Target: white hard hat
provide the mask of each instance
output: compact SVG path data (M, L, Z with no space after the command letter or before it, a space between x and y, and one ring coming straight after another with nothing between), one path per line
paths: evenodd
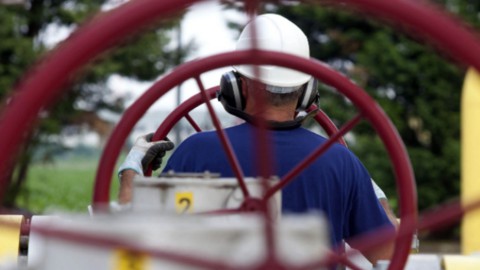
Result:
M243 30L236 44L236 50L246 50L252 48L252 39L256 38L256 48L262 50L267 50L291 54L306 58L310 58L309 47L307 38L300 28L282 16L275 14L264 14L258 16L253 20L249 22ZM263 65L258 67L260 78L256 78L253 65L238 65L233 67L241 74L250 79L256 79L265 84L279 87L283 93L295 91L297 87L306 83L311 79L311 75L294 70L277 66ZM254 37L252 31L253 24L255 24L256 36Z

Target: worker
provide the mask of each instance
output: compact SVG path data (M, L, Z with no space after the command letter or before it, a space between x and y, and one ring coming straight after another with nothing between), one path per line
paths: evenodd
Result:
M246 120L245 123L224 129L245 176L255 177L260 175L258 148L256 138L259 119L265 120L269 138L269 147L272 151L272 167L276 175L281 178L328 139L301 127L302 118L296 118L297 112L308 108L317 98L316 80L310 75L298 71L276 66L265 66L237 65L221 77L219 99L227 111ZM334 247L341 244L343 240L369 232L381 227L394 228L381 206L375 194L370 175L355 155L345 147L339 144L335 144L319 157L282 190L282 210L283 214L294 213L303 213L314 210L324 212L329 221L331 230L331 242ZM215 131L198 132L189 137L180 144L172 154L163 171L188 172L201 173L207 171L220 173L222 177L233 177L234 173L229 163L227 156ZM274 14L264 14L258 16L245 27L238 40L236 50L251 49L253 36L253 22L260 37L256 41L256 46L260 49L293 54L300 57L309 58L309 46L307 38L299 28L284 17ZM153 167L158 168L165 151L173 149L173 143L169 141L160 141L152 142L146 135L138 139L119 170L121 181L119 201L125 203L130 201L133 177L137 174L142 174L147 165L154 162ZM363 254L373 264L380 259L390 259L394 244L389 243L383 247Z

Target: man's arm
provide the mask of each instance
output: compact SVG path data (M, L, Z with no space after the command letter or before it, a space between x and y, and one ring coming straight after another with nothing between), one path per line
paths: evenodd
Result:
M393 255L394 247L394 242L393 240L389 242L376 248L369 251L365 251L361 253L371 262L374 267L376 265L379 260L390 260Z
M131 170L127 169L127 170L122 171L119 177L120 177L120 185L118 197L118 202L121 204L126 204L130 202L131 202L133 190L133 181L134 177L138 174L133 170Z
M361 241L368 241L369 237L373 237L381 231L388 230L384 232L395 234L396 230L380 203L380 198L386 198L383 192L370 177L364 166L360 162L355 156L353 167L355 170L355 181L352 181L354 189L351 195L352 204L351 206L348 227L346 232L345 239L352 248L359 250L368 261L376 266L378 260L390 260L393 254L394 246L394 239L389 242L370 250L365 250L361 248Z
M380 246L372 250L362 252L363 255L375 266L378 260L390 260L393 254L394 248L394 240L390 241L390 242ZM371 179L372 184L374 192L381 206L389 220L396 229L398 225L397 219L390 207L386 196L382 189L377 185L373 179Z
M144 175L143 172L151 165L153 170L160 168L162 159L166 152L174 148L174 144L170 141L168 139L159 141L151 141L153 133L137 138L134 145L128 154L125 160L119 168L118 173L120 180L120 187L118 197L119 204L125 204L130 202L132 198L133 186L133 180L136 175Z
M398 228L398 221L396 216L393 212L390 206L387 198L384 192L383 191L376 183L373 179L371 179L373 187L375 194L386 214L390 221L395 227L396 228Z
M380 246L374 250L363 252L363 255L375 266L378 260L390 260L393 254L394 248L394 241L390 241L390 242ZM381 188L377 185L373 179L371 179L374 191L376 196L386 215L395 228L398 228L398 223L397 219L390 206L387 198L385 194Z
M379 201L387 216L392 224L398 229L399 224L396 216L393 212L390 206L387 198L379 198Z

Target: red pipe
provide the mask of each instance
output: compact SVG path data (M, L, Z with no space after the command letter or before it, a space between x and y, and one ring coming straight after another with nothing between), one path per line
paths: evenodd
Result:
M185 117L190 124L194 129L196 132L200 132L202 131L201 129L191 116L188 114L186 115L185 116Z
M338 132L338 128L336 126L333 122L323 110L319 109L316 105L312 105L309 109L308 111L312 111L318 109L317 113L315 114L314 118L320 125L325 131L328 135L330 137L334 134ZM343 137L339 137L337 142L347 147L347 145Z
M183 117L185 116L192 125L197 132L201 130L187 113L202 104L203 100L200 93L190 98L184 102L172 112L167 116L155 133L152 140L160 140L166 137L175 124ZM217 86L206 90L208 98L215 98L216 92L220 88ZM153 170L149 167L145 173L146 176L151 176ZM111 158L116 160L119 156L112 156ZM151 87L152 89L155 85ZM103 156L100 158L103 159Z
M202 104L203 104L203 100L201 94L199 93L191 97L181 104L173 111L168 115L156 131L153 139L158 140L166 137L175 124L179 122L181 118L186 117L188 113ZM218 86L205 90L207 95L210 99L214 98L219 88ZM194 127L197 132L201 130L197 125L197 128ZM152 88L156 86L154 85Z

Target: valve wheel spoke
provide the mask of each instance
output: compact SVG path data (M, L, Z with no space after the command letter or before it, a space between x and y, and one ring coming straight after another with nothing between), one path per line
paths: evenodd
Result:
M233 172L237 179L242 192L245 198L249 198L250 196L249 191L246 186L243 173L241 167L230 142L225 132L222 128L221 124L215 112L202 83L198 75L195 79L200 89L200 92L210 114L213 123L216 129L217 134L223 147L225 151Z
M256 53L257 59L251 59L251 55L237 51L235 56L229 54L219 55L181 67L176 70L179 74L161 79L162 85L157 84L128 109L116 127L102 155L96 177L93 198L94 206L108 203L111 178L116 159L129 133L148 107L170 89L187 79L193 74L198 74L215 68L247 63L279 65L309 73L328 84L332 84L357 105L363 106L362 116L372 124L384 142L394 167L399 195L402 222L400 226L394 256L388 269L402 269L408 256L412 233L417 223L416 202L413 174L403 144L384 114L363 94L354 93L359 89L342 80L337 75L310 61L297 59L269 52ZM111 47L123 38L169 14L181 12L191 5L200 1L190 0L160 1L139 0L120 7L87 23L70 38L41 63L41 67L30 73L14 92L13 101L6 105L0 119L0 130L4 131L0 144L3 154L0 158L0 172L8 171L13 164L12 160L25 139L17 134L24 134L31 129L41 110L47 107L62 94L63 87L69 78L94 58ZM309 2L354 7L358 10L368 12L376 16L388 17L402 25L404 29L413 29L418 32L427 33L433 44L449 53L464 64L480 70L480 43L475 35L448 16L444 16L436 9L426 3L396 0L386 1L368 0L314 1ZM433 222L424 220L418 225L421 229L433 228L460 218L464 212L479 208L480 201L462 207L458 204L452 206L442 213L435 213ZM226 265L197 261L172 254L163 253L164 259L188 261L200 266L233 269ZM59 232L44 232L47 236L64 238L74 242L89 238L70 237ZM253 15L259 1L252 0L247 2L248 13ZM0 202L4 195L7 178L2 175L0 179ZM92 244L102 242L102 237L92 237ZM342 258L332 256L329 262L342 262ZM154 256L162 253L152 250L144 250Z
M279 183L274 186L268 190L264 196L264 199L267 200L271 198L275 193L279 191L294 179L300 173L326 151L336 142L344 135L348 132L359 123L362 117L359 113L353 118L343 127L337 132L332 135L326 142L321 145L313 152L282 178Z

